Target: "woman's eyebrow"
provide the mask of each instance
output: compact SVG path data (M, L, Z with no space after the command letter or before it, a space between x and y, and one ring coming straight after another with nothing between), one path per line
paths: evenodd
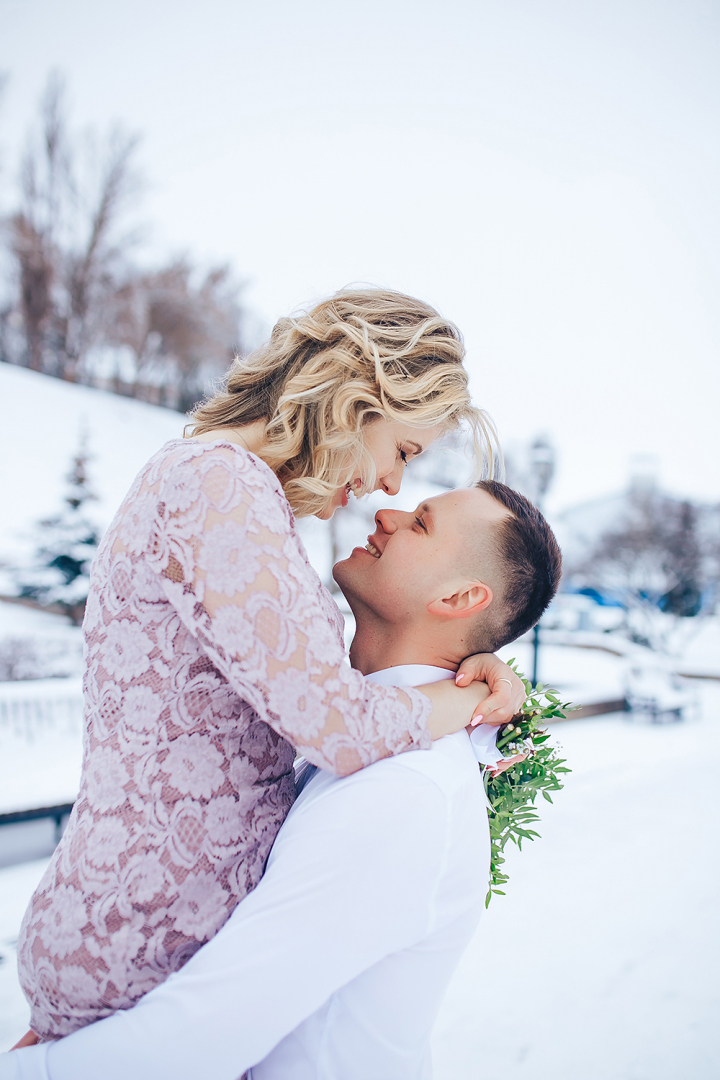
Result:
M406 440L405 445L409 446L413 448L416 454L421 454L424 449L421 445L416 442L412 440Z

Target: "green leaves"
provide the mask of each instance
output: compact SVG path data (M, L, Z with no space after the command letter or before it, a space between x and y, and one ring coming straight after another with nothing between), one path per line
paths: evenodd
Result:
M521 851L523 839L532 840L540 835L528 826L540 819L533 805L539 793L548 803L553 801L550 793L562 789L561 775L571 772L555 747L547 745L549 736L542 724L553 718L564 718L572 707L570 703L561 703L555 691L545 688L540 684L534 688L515 667L515 660L510 660L509 665L522 680L526 691L526 699L517 715L498 733L497 746L508 756L525 752L528 756L493 779L487 769L484 776L486 792L491 809L489 813L491 844L491 869L489 887L485 902L487 908L493 894L506 895L498 886L507 884L508 876L499 868L504 864L503 850L511 840Z

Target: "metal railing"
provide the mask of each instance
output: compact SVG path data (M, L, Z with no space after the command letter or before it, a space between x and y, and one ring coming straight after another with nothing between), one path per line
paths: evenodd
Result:
M9 812L0 814L0 826L13 825L36 820L49 819L55 822L55 842L59 841L62 831L63 820L71 814L74 803L64 803L59 805Z

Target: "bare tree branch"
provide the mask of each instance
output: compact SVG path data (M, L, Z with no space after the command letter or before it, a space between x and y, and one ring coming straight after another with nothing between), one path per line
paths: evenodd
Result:
M184 410L204 395L211 380L224 372L235 351L240 349L239 287L226 267L214 267L203 275L188 258L177 258L158 270L138 270L130 260L132 233L119 231L127 211L133 207L141 185L133 163L138 139L115 126L104 138L88 135L83 142L69 128L64 81L58 73L51 74L40 107L40 133L30 140L21 165L21 207L7 224L8 247L15 265L16 295L12 303L22 325L25 353L15 361L71 381L88 382ZM12 304L2 314L3 333L13 316Z

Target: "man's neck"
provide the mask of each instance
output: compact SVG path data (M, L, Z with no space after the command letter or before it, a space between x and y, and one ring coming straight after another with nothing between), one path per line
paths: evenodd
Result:
M461 657L445 647L440 647L437 641L428 636L426 628L406 627L400 633L397 627L363 618L358 618L354 637L350 649L350 659L353 667L366 675L384 669L405 665L427 665L456 670L459 665Z

